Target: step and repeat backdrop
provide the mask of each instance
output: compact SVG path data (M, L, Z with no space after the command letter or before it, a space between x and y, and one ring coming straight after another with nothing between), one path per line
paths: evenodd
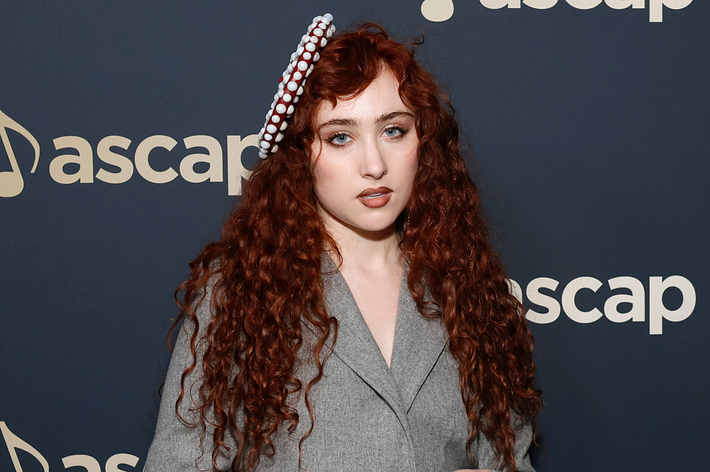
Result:
M176 311L172 292L188 274L188 263L209 242L218 238L223 220L239 201L246 169L258 159L255 144L278 79L303 31L315 15L331 12L340 30L370 19L381 23L400 41L425 35L416 55L447 87L462 127L473 178L479 184L498 247L535 336L538 385L545 391L538 446L532 452L534 466L541 472L656 471L704 470L710 434L710 321L708 314L710 207L710 93L710 5L704 0L526 0L196 1L53 1L3 2L0 46L0 472L53 471L140 472L155 428L160 389L169 359L165 336Z

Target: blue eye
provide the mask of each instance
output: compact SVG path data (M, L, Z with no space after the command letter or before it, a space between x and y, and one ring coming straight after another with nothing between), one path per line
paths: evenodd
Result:
M395 126L396 127L387 128L385 131L385 135L390 138L397 138L401 137L408 132L407 131L407 130L402 129L401 127Z
M342 133L338 133L331 136L327 139L328 143L332 144L336 146L342 146L346 144L350 141L350 137L346 134Z

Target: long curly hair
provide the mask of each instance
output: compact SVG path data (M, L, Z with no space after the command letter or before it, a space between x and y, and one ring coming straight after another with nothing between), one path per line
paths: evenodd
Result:
M513 450L515 436L510 411L521 421L535 426L541 406L541 391L534 388L533 338L522 315L522 305L510 294L502 264L490 245L477 189L470 177L459 148L459 131L451 104L433 77L415 61L413 51L418 42L403 44L393 41L379 25L368 22L355 31L334 35L308 79L295 113L277 152L256 164L244 190L241 202L226 221L219 241L208 244L190 265L191 275L174 293L180 312L170 332L184 319L196 324L190 340L192 364L183 372L181 390L174 410L186 423L202 427L202 447L209 424L213 445L212 466L217 471L217 457L227 449L226 434L235 436L239 447L231 464L232 471L253 471L261 454L274 455L273 437L281 424L293 431L299 416L286 399L303 388L311 426L299 442L299 467L301 444L313 430L313 415L308 392L323 374L322 350L330 334L337 338L337 320L328 314L323 298L320 257L326 245L334 250L340 265L343 258L317 213L310 150L316 136L314 124L320 102L352 97L364 91L386 68L399 80L399 94L404 103L414 114L419 139L419 163L409 204L394 224L402 239L398 248L409 263L407 284L422 316L442 318L448 331L450 352L458 362L461 393L471 427L466 449L472 457L471 444L479 431L487 436L496 450L502 466L517 470ZM304 386L294 373L297 353L303 342L301 317L305 317L320 333L312 355L319 373ZM186 378L198 364L203 369L196 406L200 421L188 423L177 409L185 398ZM209 282L215 280L210 299L211 321L200 329L194 306L204 300ZM435 302L424 301L427 286ZM197 354L198 344L205 347L202 357Z

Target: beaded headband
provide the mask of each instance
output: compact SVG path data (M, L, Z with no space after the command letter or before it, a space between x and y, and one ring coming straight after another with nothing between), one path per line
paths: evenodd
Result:
M288 126L287 120L293 115L294 107L303 91L303 87L314 66L320 57L319 51L325 47L329 39L335 31L335 26L331 24L333 17L329 12L324 15L315 17L307 32L302 38L296 50L291 56L290 64L279 79L278 91L274 97L271 108L267 114L265 123L258 135L259 156L263 159L267 158L269 154L277 151L279 142L284 138L283 132Z

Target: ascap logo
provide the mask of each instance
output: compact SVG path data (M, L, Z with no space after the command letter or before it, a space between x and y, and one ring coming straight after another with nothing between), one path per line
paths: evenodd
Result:
M137 144L131 160L126 153L131 148L132 140L123 136L109 135L100 140L95 147L81 136L61 136L53 140L55 151L70 152L53 157L49 163L49 174L55 182L66 185L75 183L90 184L100 181L111 184L122 184L133 178L135 172L150 183L163 184L173 181L179 176L189 183L224 182L224 159L222 146L216 138L206 135L187 136L183 139L184 149L204 148L208 153L192 153L181 157L177 172L172 165L162 169L153 168L149 159L152 151L159 149L171 152L178 142L170 136L162 135L148 136ZM7 133L7 128L16 131L30 141L35 151L35 159L31 172L35 173L39 160L39 142L26 129L0 111L2 141L10 161L12 171L0 172L0 197L13 197L19 195L25 187L23 177ZM251 146L257 149L257 135L249 135L243 138L239 135L228 135L226 153L227 163L228 195L241 195L242 178L248 179L252 173L242 165L242 155L245 149ZM194 167L199 164L208 168L197 172ZM112 166L106 169L101 164ZM95 153L98 163L94 158Z
M4 148L9 159L11 170L0 172L0 197L13 197L21 193L24 188L24 180L7 132L8 129L18 132L30 142L34 149L34 163L30 172L34 173L39 162L40 150L39 144L32 134L28 132L25 128L6 115L0 109L0 134Z
M584 10L592 9L604 3L610 8L617 10L621 10L629 8L636 9L646 9L646 0L564 0L573 8ZM426 19L435 22L447 21L453 15L454 9L453 0L425 0L421 6L421 12ZM489 9L499 9L503 8L514 9L521 9L521 3L531 8L541 10L552 8L557 4L559 0L480 0L481 5ZM678 10L686 8L694 0L648 0L649 22L663 22L663 14L664 8Z
M124 465L135 467L140 459L136 456L131 454L119 453L111 456L106 462L103 469L100 464L94 457L83 454L78 454L67 456L61 459L65 470L76 467L81 467L89 472L127 472L119 467ZM32 446L17 436L9 429L4 421L0 421L0 430L7 446L15 472L24 472L16 451L24 451L35 459L39 464L44 472L49 472L50 468L49 463L43 455ZM31 470L37 470L35 465Z
M607 298L603 306L603 312L597 308L586 310L580 309L577 303L577 294L583 290L588 290L596 295L603 285L601 281L593 277L585 276L575 278L566 285L558 299L558 280L546 277L539 277L530 281L525 291L526 300L547 310L541 313L528 308L525 318L537 324L548 324L558 320L562 310L572 321L583 324L593 323L604 316L614 323L635 322L645 322L648 313L649 335L662 335L664 321L679 322L686 320L692 313L696 305L696 292L694 286L687 278L677 275L664 278L659 276L649 276L648 293L648 312L646 309L646 290L642 282L633 277L625 276L614 277L607 281L608 288L612 291L622 290L629 293L616 293ZM676 289L681 301L677 308L669 309L664 302L664 294L671 289ZM511 292L521 303L525 303L521 286L512 279L507 279ZM622 306L628 309L622 311Z
M454 5L453 0L425 0L421 6L422 15L428 20L434 22L440 22L445 21L452 17L454 10Z

